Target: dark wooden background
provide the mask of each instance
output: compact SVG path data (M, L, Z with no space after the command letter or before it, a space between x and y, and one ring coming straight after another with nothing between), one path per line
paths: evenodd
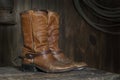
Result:
M61 17L60 18L60 46L61 48L69 58L74 60L77 62L83 61L87 62L89 66L113 72L117 72L120 73L120 36L118 35L113 35L101 32L93 28L85 22L77 12L75 8L72 0L15 0L14 3L14 9L8 13L7 14L7 15L12 14L12 21L9 23L7 23L7 18L5 24L0 24L0 66L12 66L13 64L12 62L15 57L21 54L22 50L23 43L22 42L22 35L20 21L20 12L31 9L49 9L55 11L59 13ZM0 21L2 22L2 18ZM1 12L0 14L1 16ZM15 23L16 21L16 25Z

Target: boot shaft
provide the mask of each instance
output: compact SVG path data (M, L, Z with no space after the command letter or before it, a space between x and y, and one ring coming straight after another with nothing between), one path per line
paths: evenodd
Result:
M23 35L23 41L24 45L23 50L23 55L22 53L23 57L25 53L33 53L34 52L33 49L33 35L32 31L33 33L32 29L32 25L30 24L32 24L32 20L31 17L33 13L33 12L31 9L30 11L26 11L22 13L21 14L21 23Z
M56 12L48 11L48 24L49 32L48 30L49 34L49 46L50 50L55 51L59 51L59 44L58 46L59 42L59 16Z
M30 11L26 11L21 14L21 22L23 34L24 47L23 48L23 54L21 55L24 55L28 53L39 53L43 51L48 50L48 28L47 24L48 24L47 16L47 12L43 11L38 11L28 10Z
M48 50L48 19L47 12L41 11L35 11L33 15L32 16L32 21L33 29L33 33L34 37L33 35L34 45L34 51L38 53L44 51Z

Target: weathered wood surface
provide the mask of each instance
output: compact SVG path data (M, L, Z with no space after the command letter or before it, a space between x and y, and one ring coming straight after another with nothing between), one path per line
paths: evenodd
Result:
M13 9L14 5L14 0L0 0L0 10L3 9L1 10L5 9L9 9L9 10Z
M91 68L86 68L82 70L74 71L67 72L61 73L47 73L39 72L35 73L34 71L34 73L30 72L22 72L16 69L17 68L7 67L3 67L5 68L0 68L0 80L120 80L120 75L111 73L98 70Z
M15 20L15 15L14 17L15 13L11 10L0 10L0 24L11 25L11 24L15 24L16 23Z

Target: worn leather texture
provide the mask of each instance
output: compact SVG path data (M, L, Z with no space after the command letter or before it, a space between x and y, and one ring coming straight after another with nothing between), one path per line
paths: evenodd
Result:
M24 40L24 44L22 56L24 57L23 60L23 64L35 64L36 66L37 67L42 70L46 72L60 72L72 70L77 67L72 65L64 64L57 60L49 50L49 44L48 39L49 37L48 28L49 30L48 25L48 13L45 11L36 11L31 10L24 12L21 14L21 18L23 34ZM26 58L26 54L41 54L41 55L34 57L31 59L27 57Z
M33 31L32 33L32 27L31 22L32 24L31 18L33 11L32 10L28 11L21 13L21 22L23 37L23 44L24 42L23 53L20 55L25 56L25 54L29 53L33 53L34 52L33 47L33 33L32 35Z
M59 19L60 17L58 13L52 11L48 11L48 24L49 30L48 28L49 32L48 30L49 34L49 40L48 38L49 42L49 48L51 51L54 57L59 61L64 64L73 66L80 67L86 66L86 63L83 62L79 63L75 63L75 62L71 60L67 57L65 55L61 50L59 47L59 26L60 28L59 23Z

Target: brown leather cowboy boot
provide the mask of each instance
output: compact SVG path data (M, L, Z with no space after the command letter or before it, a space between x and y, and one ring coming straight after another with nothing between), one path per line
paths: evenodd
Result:
M87 63L82 62L80 63L76 63L73 61L67 58L64 54L59 47L58 43L60 42L58 42L59 38L59 16L56 12L50 11L48 11L48 20L49 34L49 48L52 52L53 56L59 61L62 63L63 63L70 67L75 67L79 68L87 65L85 64Z
M22 56L23 70L26 71L26 70L29 71L29 70L32 71L37 71L38 69L43 71L46 72L61 72L68 71L73 69L73 67L69 67L63 64L62 64L55 59L51 53L49 49L48 40L48 18L47 11L35 11L32 10L25 12L21 14L22 22L23 33L24 39L24 46Z

